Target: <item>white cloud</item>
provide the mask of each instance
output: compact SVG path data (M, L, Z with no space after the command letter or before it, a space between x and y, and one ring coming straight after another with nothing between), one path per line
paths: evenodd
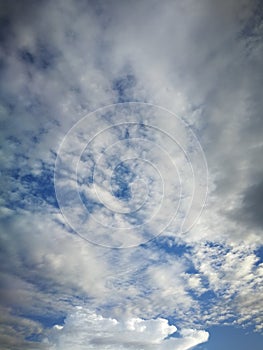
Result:
M259 258L245 245L238 246L220 245L211 243L210 246L206 244L196 247L192 259L197 269L203 278L207 279L209 285L208 290L212 290L217 296L217 302L211 307L210 312L205 312L205 318L209 324L214 324L214 320L215 314L221 315L219 319L232 322L234 316L238 324L249 324L254 323L255 327L259 329L262 328L263 320L261 311L263 306L262 290L263 272L263 265L259 262ZM197 291L200 287L201 286L197 286Z
M95 349L154 349L187 350L194 346L207 341L209 336L207 332L201 330L185 329L181 330L179 338L169 337L177 331L176 326L170 325L166 319L161 318L145 320L140 318L124 318L119 321L115 319L103 317L90 311L79 307L75 311L67 317L63 326L59 325L55 326L47 342L50 350L71 349Z

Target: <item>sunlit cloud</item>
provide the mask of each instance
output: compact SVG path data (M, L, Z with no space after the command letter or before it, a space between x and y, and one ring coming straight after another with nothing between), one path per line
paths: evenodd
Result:
M156 349L171 349L186 350L192 347L208 340L208 332L192 329L182 329L178 337L172 337L177 331L176 326L170 325L166 319L161 318L146 320L139 318L129 318L118 321L113 318L106 318L91 312L91 311L78 308L75 312L68 316L64 325L55 325L49 339L45 341L49 344L50 349L69 349L73 347L76 349L90 348L103 349Z

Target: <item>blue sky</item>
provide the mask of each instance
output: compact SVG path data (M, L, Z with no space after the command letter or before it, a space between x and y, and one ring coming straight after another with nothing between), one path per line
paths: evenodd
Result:
M0 347L5 350L22 349L112 349L201 350L262 348L263 267L262 218L263 169L262 164L262 6L259 0L203 1L105 1L61 0L53 1L9 0L0 6L0 109L1 137L0 264L1 268L0 307L1 321Z
M262 347L262 335L258 334L259 333L254 333L252 329L246 329L238 328L231 326L218 326L216 327L212 327L208 329L210 336L209 342L204 344L199 345L194 349L205 350L210 350L208 349L218 350L224 348L245 350L252 346L254 347L252 348L260 350Z

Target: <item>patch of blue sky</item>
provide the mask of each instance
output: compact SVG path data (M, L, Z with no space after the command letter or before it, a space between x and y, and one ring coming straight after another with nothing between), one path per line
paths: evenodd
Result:
M55 193L54 184L53 173L50 169L46 169L41 171L42 172L38 175L28 174L24 176L21 177L21 182L24 186L24 188L27 188L31 195L44 200L48 203L53 205L54 206L58 207L58 206Z
M135 175L131 170L130 166L129 165L124 163L125 162L120 162L114 170L113 175L111 179L111 184L113 191L113 195L120 200L127 201L129 201L132 197L132 193L130 184L132 183L135 177Z
M205 310L206 308L207 310L207 305L210 300L212 302L216 300L217 296L217 294L212 290L207 290L198 296L198 300L200 301L200 306L203 306Z
M166 254L168 254L172 256L181 257L190 252L190 248L188 245L184 244L179 244L172 238L160 235L156 237L149 243L151 245L151 249L155 249L161 252L163 251Z
M31 349L34 345L35 347L37 342L38 343L41 344L45 338L46 337L42 334L40 333L33 333L29 335L24 338L25 340L26 341L30 343L30 346L32 342L32 344Z
M209 253L210 257L219 258L220 256L224 257L227 253L231 252L231 247L228 246L223 243L208 241L206 241L205 246L207 250ZM220 267L222 263L220 260L221 259L214 259L213 266L216 267L214 266Z
M56 313L46 314L43 309L42 312L44 313L40 314L25 314L19 315L34 321L41 323L44 328L51 328L55 325L59 324L59 325L63 324L67 314L62 312L55 314ZM30 338L26 340L37 340L35 339ZM34 335L32 335L30 336L34 338Z
M8 207L12 209L17 208L25 208L33 206L44 202L57 208L58 208L54 186L54 175L52 170L48 168L43 168L38 175L30 173L21 174L21 168L14 168L8 171L2 172L9 176L9 182L13 179L11 187L11 195L13 192L14 196L10 195L7 199L6 203Z
M168 254L169 257L173 256L176 258L183 258L186 264L186 268L185 272L190 275L194 275L199 273L192 262L191 257L192 252L190 246L185 244L177 244L173 239L173 241L168 237L164 237L161 235L152 240L146 244L142 245L142 247L146 247L150 245L151 249L157 249L160 254L160 262L165 261ZM217 295L214 291L209 289L209 283L208 279L204 276L202 276L202 286L207 290L201 293L197 290L189 291L189 293L192 297L200 302L200 306L204 308L204 311L207 307L208 303L212 302L217 299ZM162 256L162 252L164 253Z
M263 263L263 245L261 246L255 250L255 254L258 258L257 262L254 264L257 266Z
M14 167L14 168L6 170L3 170L1 171L2 175L6 175L6 176L16 180L18 180L20 176L21 169L17 167Z
M46 70L54 67L57 61L59 55L57 50L56 50L45 43L37 43L35 52L30 51L26 49L23 49L19 50L18 54L21 61L25 63L26 65L35 67L38 70Z
M113 81L112 87L113 91L115 91L117 92L118 100L119 103L131 101L133 101L131 93L131 91L136 85L136 80L133 74L127 74L122 77L118 78Z
M224 349L235 350L247 350L253 348L253 350L262 350L263 339L263 335L258 333L253 332L253 329L249 327L245 329L232 326L226 326L223 325L219 326L215 326L207 329L210 335L208 342L197 346L193 349L198 350L220 350Z

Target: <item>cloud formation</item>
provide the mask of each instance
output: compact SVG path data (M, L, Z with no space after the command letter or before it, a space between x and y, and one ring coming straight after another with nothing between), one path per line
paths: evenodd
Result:
M180 331L181 338L165 338L165 334L159 333L160 346L181 346L186 349L206 339L207 334L192 329L204 329L215 324L231 324L250 325L262 331L263 286L262 259L262 167L262 23L260 2L243 0L213 2L209 1L109 1L9 1L2 5L0 10L1 128L3 145L0 151L2 196L0 201L1 233L1 305L5 334L0 335L2 344L6 349L44 347L42 339L59 317L67 320L63 329L54 330L53 347L70 340L69 322L80 338L73 338L77 346L82 346L81 337L91 342L93 335L88 332L88 340L80 330L89 321L93 328L107 323L112 339L122 326L128 339L121 338L120 346L127 346L135 332L128 333L128 320L140 319L149 332L152 323L161 328L158 318L173 319L178 328L193 331ZM80 214L79 208L70 204L70 192L75 185L74 151L81 150L78 184L88 214L92 213L101 223L124 225L129 228L141 223L156 207L161 196L160 179L150 166L141 166L140 162L123 161L121 154L144 157L144 152L149 154L152 165L164 169L167 200L156 225L148 226L147 232L133 231L128 243L141 242L141 238L152 238L162 223L167 221L166 212L174 212L178 194L177 178L165 160L157 145L166 145L181 173L184 201L176 219L154 240L130 250L110 250L90 244L74 233L61 214L55 194L53 175L59 147L68 131L85 116L103 106L126 101L148 102L169 109L189 125L204 149L209 171L209 193L204 211L197 224L186 232L178 230L179 223L184 217L193 183L189 181L190 169L186 167L179 149L172 147L165 135L143 127L153 122L162 130L167 130L193 154L196 150L190 138L166 118L144 111L136 120L138 128L115 127L84 149L88 136L93 136L103 128L112 126L112 121L128 121L124 108L119 115L88 118L86 126L67 147L68 164L64 161L64 168L67 209L75 217ZM95 181L100 198L117 210L136 209L143 201L146 188L150 191L147 210L124 219L112 214L103 206L91 185L91 175L96 162L97 168ZM88 225L90 235L110 245L113 240L106 228L100 230L86 216L80 218ZM100 311L104 318L86 311L86 305ZM120 246L127 238L115 233L114 239ZM99 158L109 144L109 157ZM127 134L140 139L129 143ZM200 185L204 184L202 176L195 176ZM75 312L75 305L82 305L84 309ZM166 336L170 328L165 322Z
M207 332L193 329L184 329L180 331L180 336L176 338L171 336L178 330L175 326L169 325L166 319L161 318L146 320L139 318L124 318L119 321L112 318L107 318L79 307L65 320L65 325L56 325L48 342L50 350L71 349L73 346L75 350L84 349L118 349L122 350L131 349L152 349L161 350L165 349L170 350L187 350L194 346L207 341L209 336Z

